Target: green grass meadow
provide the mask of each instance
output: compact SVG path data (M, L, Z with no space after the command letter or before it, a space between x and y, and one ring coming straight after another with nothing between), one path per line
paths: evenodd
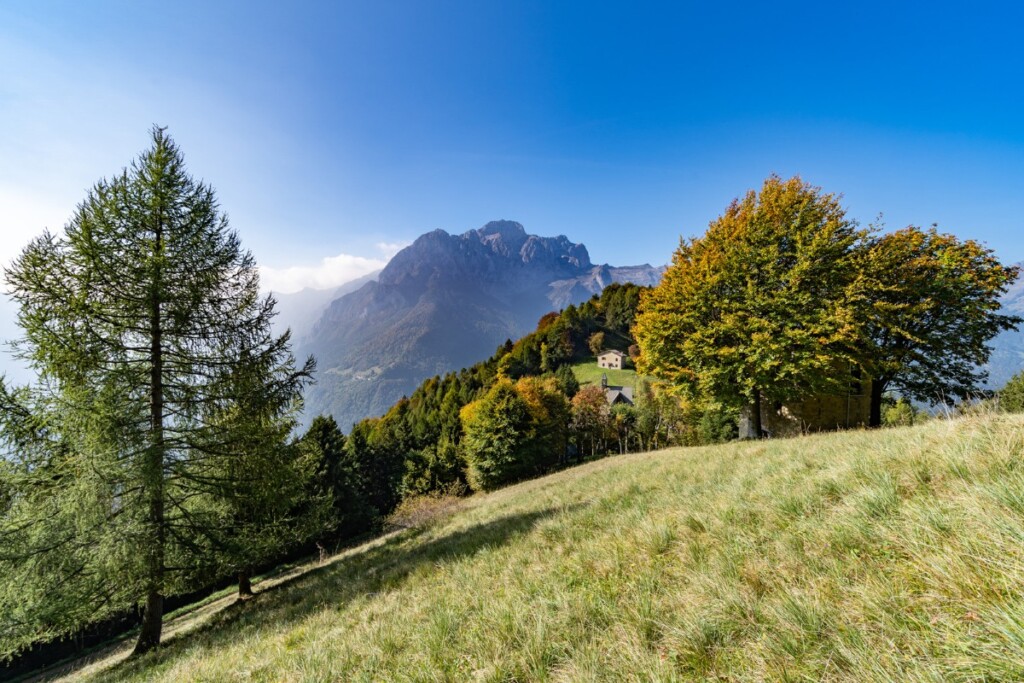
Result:
M635 387L637 375L635 370L629 369L616 370L599 367L593 358L587 361L575 364L571 366L578 382L582 385L590 384L599 385L603 374L607 375L609 385Z
M159 651L96 673L95 680L134 681L955 681L1024 681L1024 422L1020 417L986 416L871 432L861 431L612 457L469 500L429 523L367 543L285 584L223 611L198 630L172 639Z

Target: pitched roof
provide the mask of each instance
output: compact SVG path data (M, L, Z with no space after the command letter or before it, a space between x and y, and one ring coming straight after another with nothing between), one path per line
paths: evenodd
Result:
M604 356L610 354L616 355L623 358L626 354L618 350L606 350L597 355L599 357Z
M626 402L631 405L634 403L633 398L633 388L621 386L608 386L605 391L606 399L609 405L613 405L619 402Z

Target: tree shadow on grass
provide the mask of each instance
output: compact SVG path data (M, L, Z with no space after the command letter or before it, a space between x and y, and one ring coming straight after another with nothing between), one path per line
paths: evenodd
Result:
M579 504L505 516L464 529L456 530L430 540L417 542L431 531L431 527L413 529L374 541L349 551L339 558L258 592L256 599L231 605L195 629L167 640L164 646L143 658L125 660L102 672L104 679L131 677L154 665L168 666L181 654L196 646L215 651L269 628L281 630L324 608L342 609L353 599L400 588L408 576L424 565L438 565L470 556L483 549L503 545L527 533L541 520L576 509Z

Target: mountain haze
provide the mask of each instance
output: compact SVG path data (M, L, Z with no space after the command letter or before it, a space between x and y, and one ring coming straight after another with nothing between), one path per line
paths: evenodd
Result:
M381 271L374 272L329 289L321 289L305 288L295 293L285 293L271 292L278 303L277 309L278 313L274 320L275 332L279 334L287 329L291 329L293 344L300 344L313 328L328 306L336 299L358 289L368 282L375 281Z
M1002 332L991 341L992 353L986 368L989 373L987 384L989 388L996 389L1002 388L1011 377L1024 369L1024 324L1020 329ZM1002 298L1002 313L1024 317L1024 276L1017 280ZM1024 262L1019 265L1024 272Z
M373 281L331 302L296 355L314 354L318 361L317 384L308 391L306 414L331 413L344 428L365 417L379 415L425 378L464 367L489 356L506 339L515 339L532 330L542 314L584 301L614 281L656 285L664 269L645 265L621 268L591 263L586 247L563 236L545 237L528 234L521 224L512 221L495 221L456 236L439 229L424 235L396 255Z

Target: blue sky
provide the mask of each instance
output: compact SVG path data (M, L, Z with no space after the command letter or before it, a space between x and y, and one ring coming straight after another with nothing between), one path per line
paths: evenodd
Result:
M941 228L987 242L1006 261L1024 261L1024 54L1019 41L1024 11L1015 3L739 3L401 2L63 2L6 0L0 8L0 260L6 263L32 235L62 225L95 179L116 172L147 145L150 125L165 124L181 146L193 173L211 182L240 234L278 289L328 284L377 266L399 246L436 227L457 233L499 218L520 220L531 233L566 235L587 245L595 263L667 263L681 235L698 235L729 201L771 173L794 174L844 196L851 215L866 223L882 213L889 228L938 222Z

